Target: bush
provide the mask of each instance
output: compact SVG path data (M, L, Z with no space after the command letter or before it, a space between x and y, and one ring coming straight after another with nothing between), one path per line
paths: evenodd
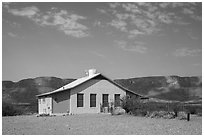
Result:
M120 115L125 114L125 110L119 107L116 107L116 109L115 107L111 113L113 115Z
M23 114L23 111L21 109L17 108L15 108L12 104L4 102L2 102L2 116L12 116L19 115Z
M37 117L46 117L50 116L50 114L38 114Z
M185 106L185 111L190 113L191 114L195 114L202 115L202 106L200 105L201 106L197 105L189 105L191 104Z
M186 116L189 111L191 114L196 114L200 116L202 115L202 106L185 105L177 103L169 103L151 102L145 102L142 100L138 98L132 98L124 97L122 100L122 108L128 113L137 116L144 116L154 118L158 118L162 117L163 118L170 119L174 118L178 116L180 120L181 119L185 119ZM179 112L182 111L182 112L180 115ZM185 112L187 114L184 114L184 110Z
M182 111L178 113L178 117L176 117L180 120L186 120L187 118L187 113L184 111Z
M136 116L146 116L148 113L148 111L141 109L137 109L131 112Z

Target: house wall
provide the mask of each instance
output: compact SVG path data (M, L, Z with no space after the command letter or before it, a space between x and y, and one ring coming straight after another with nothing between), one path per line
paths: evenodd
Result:
M50 97L42 97L38 99L38 110L39 112L37 113L42 114L51 114L52 112L52 98Z
M53 94L52 97L53 109L52 113L66 113L70 111L70 94L69 90L65 90L65 91L57 93L58 94Z
M100 113L100 104L102 104L102 94L109 94L109 102L114 102L114 95L116 94L120 94L120 98L121 98L126 95L126 92L119 88L113 84L106 80L102 80L92 79L72 89L71 88L70 101L70 112L74 114L81 113ZM77 107L77 93L83 93L84 95L84 106L82 107ZM96 94L96 107L90 107L90 94Z

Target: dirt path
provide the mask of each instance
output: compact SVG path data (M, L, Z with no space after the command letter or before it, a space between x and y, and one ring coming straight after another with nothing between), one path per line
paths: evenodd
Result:
M34 135L39 134L43 135L50 134L79 134L77 135L84 134L93 134L97 135L101 134L110 135L110 134L115 135L129 134L138 135L140 134L145 135L149 134L150 135L154 135L159 134L163 135L168 134L172 135L177 134L192 134L196 135L197 134L202 135L202 117L191 117L191 121L180 120L174 119L175 120L163 119L155 119L140 117L131 116L127 115L113 116L106 114L82 114L80 115L65 116L47 117L26 116L4 117L2 119L2 135L9 134L32 134Z

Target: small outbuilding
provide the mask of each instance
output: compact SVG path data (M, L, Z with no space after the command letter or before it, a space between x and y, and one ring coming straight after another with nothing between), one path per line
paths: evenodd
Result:
M126 96L126 95L138 97L142 97L142 96L135 93L119 85L102 74L101 73L97 73L95 69L89 69L85 77L80 78L54 91L37 95L38 101L38 113L41 114L53 114L66 113L70 114L89 113L95 113L108 112L108 110L112 105L112 107L116 107L120 105L120 101L122 97Z

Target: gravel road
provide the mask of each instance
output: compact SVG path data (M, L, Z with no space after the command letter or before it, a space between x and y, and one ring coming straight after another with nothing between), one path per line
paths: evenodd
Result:
M57 135L73 134L82 135L92 134L97 135L130 135L158 135L156 134L163 135L189 135L193 134L194 135L202 135L202 117L191 116L191 121L173 119L151 118L139 117L127 115L122 115L114 116L107 114L82 114L78 115L63 116L47 117L25 116L2 117L2 135L11 134L9 135L17 134L35 135L39 134L42 135L46 135L50 134Z

